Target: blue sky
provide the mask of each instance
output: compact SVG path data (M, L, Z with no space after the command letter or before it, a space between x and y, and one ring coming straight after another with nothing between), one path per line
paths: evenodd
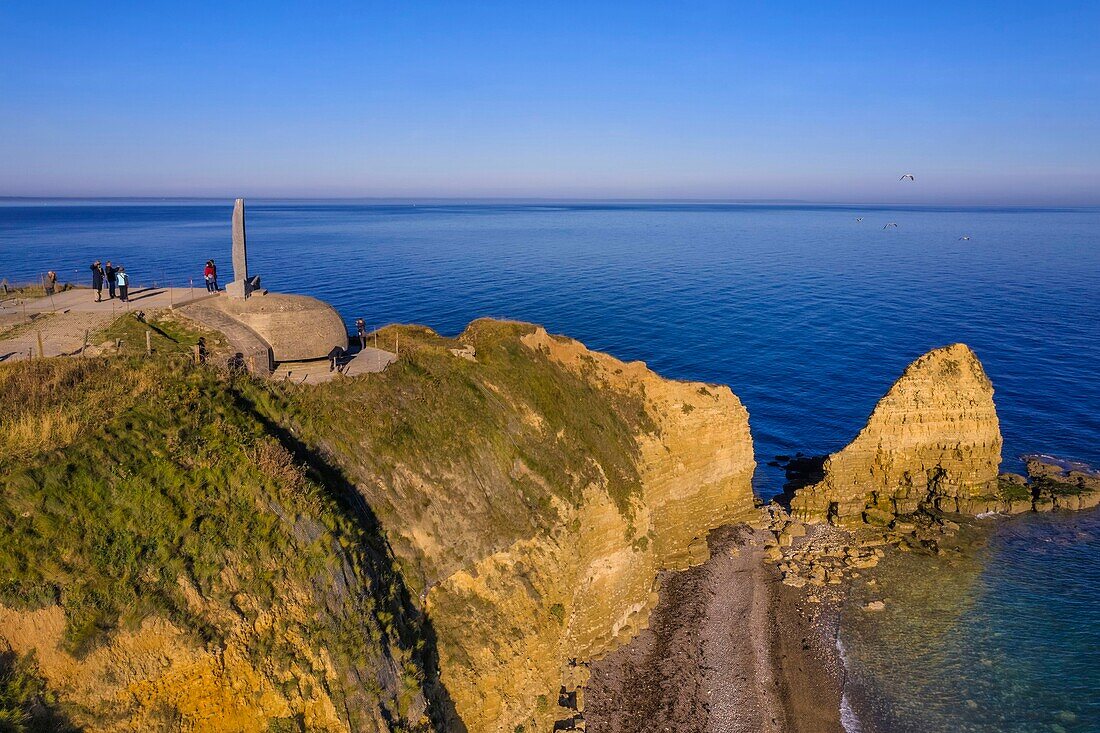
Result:
M183 3L0 2L0 195L514 197L611 197L1100 205L1100 3L885 3L523 3L256 3L195 1ZM904 171L917 175L916 185L897 183Z

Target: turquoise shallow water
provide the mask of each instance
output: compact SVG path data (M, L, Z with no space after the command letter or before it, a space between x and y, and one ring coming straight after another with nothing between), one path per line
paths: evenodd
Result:
M475 317L490 315L534 321L624 359L641 359L666 376L729 384L747 406L757 452L756 490L767 496L781 489L783 472L767 464L775 455L838 450L857 433L877 400L913 358L936 346L963 340L976 350L994 383L1008 470L1018 470L1020 453L1043 452L1100 464L1100 210L646 204L494 204L249 201L250 268L272 289L316 295L335 304L349 324L360 315L371 325L416 321L453 335ZM1064 534L1071 525L1095 539L1096 513L1064 525L1044 517L999 526L968 587L973 590L951 626L934 618L895 655L922 663L867 669L892 685L867 715L890 721L886 730L1096 730L1096 636L1083 636L1082 627L1100 628L1100 588L1095 541ZM231 202L0 201L0 277L25 281L48 269L81 281L94 257L124 264L136 283L188 283L213 256L229 279ZM924 637L988 645L987 663L975 664L919 642ZM852 637L852 655L860 654L860 638Z
M937 557L895 556L883 566L878 588L857 595L857 599L886 598L887 611L869 615L853 604L841 629L853 686L851 697L863 733L953 732L978 733L1082 733L1100 731L1100 621L1096 594L1100 583L1100 511L1078 513L1048 514L989 520L987 544L965 560L950 562Z

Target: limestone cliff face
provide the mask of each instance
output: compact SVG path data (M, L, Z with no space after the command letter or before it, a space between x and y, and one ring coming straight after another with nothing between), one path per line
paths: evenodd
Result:
M572 660L590 658L629 638L644 623L655 602L654 583L659 569L683 567L706 558L706 536L712 528L754 516L751 478L755 465L746 409L727 387L664 380L640 363L625 363L528 324L473 323L456 341L420 329L401 330L402 357L384 372L309 391L310 411L327 419L299 422L300 435L320 445L343 467L377 515L411 588L419 592L437 636L440 678L464 727L472 731L548 730L566 712L557 706L558 692Z
M38 669L64 703L73 723L83 729L116 733L141 733L158 730L182 730L209 732L232 730L242 733L266 733L274 720L299 720L310 732L343 733L350 730L325 688L326 678L338 678L329 660L310 651L304 639L291 637L285 642L312 656L311 661L320 673L307 669L279 669L279 663L259 658L252 652L258 641L245 624L237 623L235 631L222 649L202 648L180 628L160 616L146 619L137 629L122 631L88 654L78 657L64 650L63 638L67 624L63 610L56 605L32 611L11 609L0 604L0 639L17 654L33 653ZM309 623L309 614L297 607L298 623ZM372 730L385 730L380 722Z
M443 680L470 730L509 730L531 719L537 731L547 729L555 716L554 700L570 660L591 658L630 638L644 624L657 599L653 589L659 569L682 568L707 558L705 537L711 528L748 518L752 510L751 476L755 466L746 410L728 388L663 380L640 363L624 364L606 355L590 352L577 341L554 339L540 329L522 338L527 347L607 388L644 393L646 409L657 429L638 437L641 489L626 514L616 507L598 481L587 487L580 505L562 508L559 521L549 533L525 538L475 561L444 578L428 595L428 607L439 629Z
M874 409L866 425L848 446L825 459L821 481L796 491L791 503L793 515L805 521L890 521L895 514L911 513L924 503L945 511L975 513L993 508L999 503L998 476L1002 443L991 384L974 352L965 345L956 344L931 351L913 362Z

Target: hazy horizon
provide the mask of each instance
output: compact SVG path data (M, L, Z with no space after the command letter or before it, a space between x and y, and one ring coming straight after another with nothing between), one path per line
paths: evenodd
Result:
M0 196L13 197L629 200L1017 206L1100 206L1100 49L1093 38L1100 11L1094 4L1014 7L982 3L930 3L915 7L732 7L721 2L672 7L657 3L568 3L542 7L486 2L470 8L431 2L390 8L336 2L312 9L200 2L178 7L4 4L0 9L5 42L0 48Z

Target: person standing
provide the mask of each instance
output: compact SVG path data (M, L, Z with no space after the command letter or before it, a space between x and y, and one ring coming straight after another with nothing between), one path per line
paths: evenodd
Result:
M211 259L209 263L212 272L212 276L213 292L218 293L219 289L217 271L217 267L215 261Z
M116 295L117 275L118 269L112 265L111 261L107 261L105 269L105 277L107 284L110 299L114 299Z
M205 265L203 272L203 276L208 293L214 292L213 280L214 276L214 269L211 260L208 260Z
M125 270L125 268L120 266L115 273L119 296L121 302L128 302L128 289L129 277Z
M45 292L47 296L51 296L55 293L57 282L57 273L51 270L47 272L44 285Z
M366 348L366 337L365 322L362 318L358 318L355 322L357 333L362 350Z
M101 302L102 298L102 293L104 278L104 270L99 260L95 260L91 265L92 277L92 287L96 292L96 302Z

